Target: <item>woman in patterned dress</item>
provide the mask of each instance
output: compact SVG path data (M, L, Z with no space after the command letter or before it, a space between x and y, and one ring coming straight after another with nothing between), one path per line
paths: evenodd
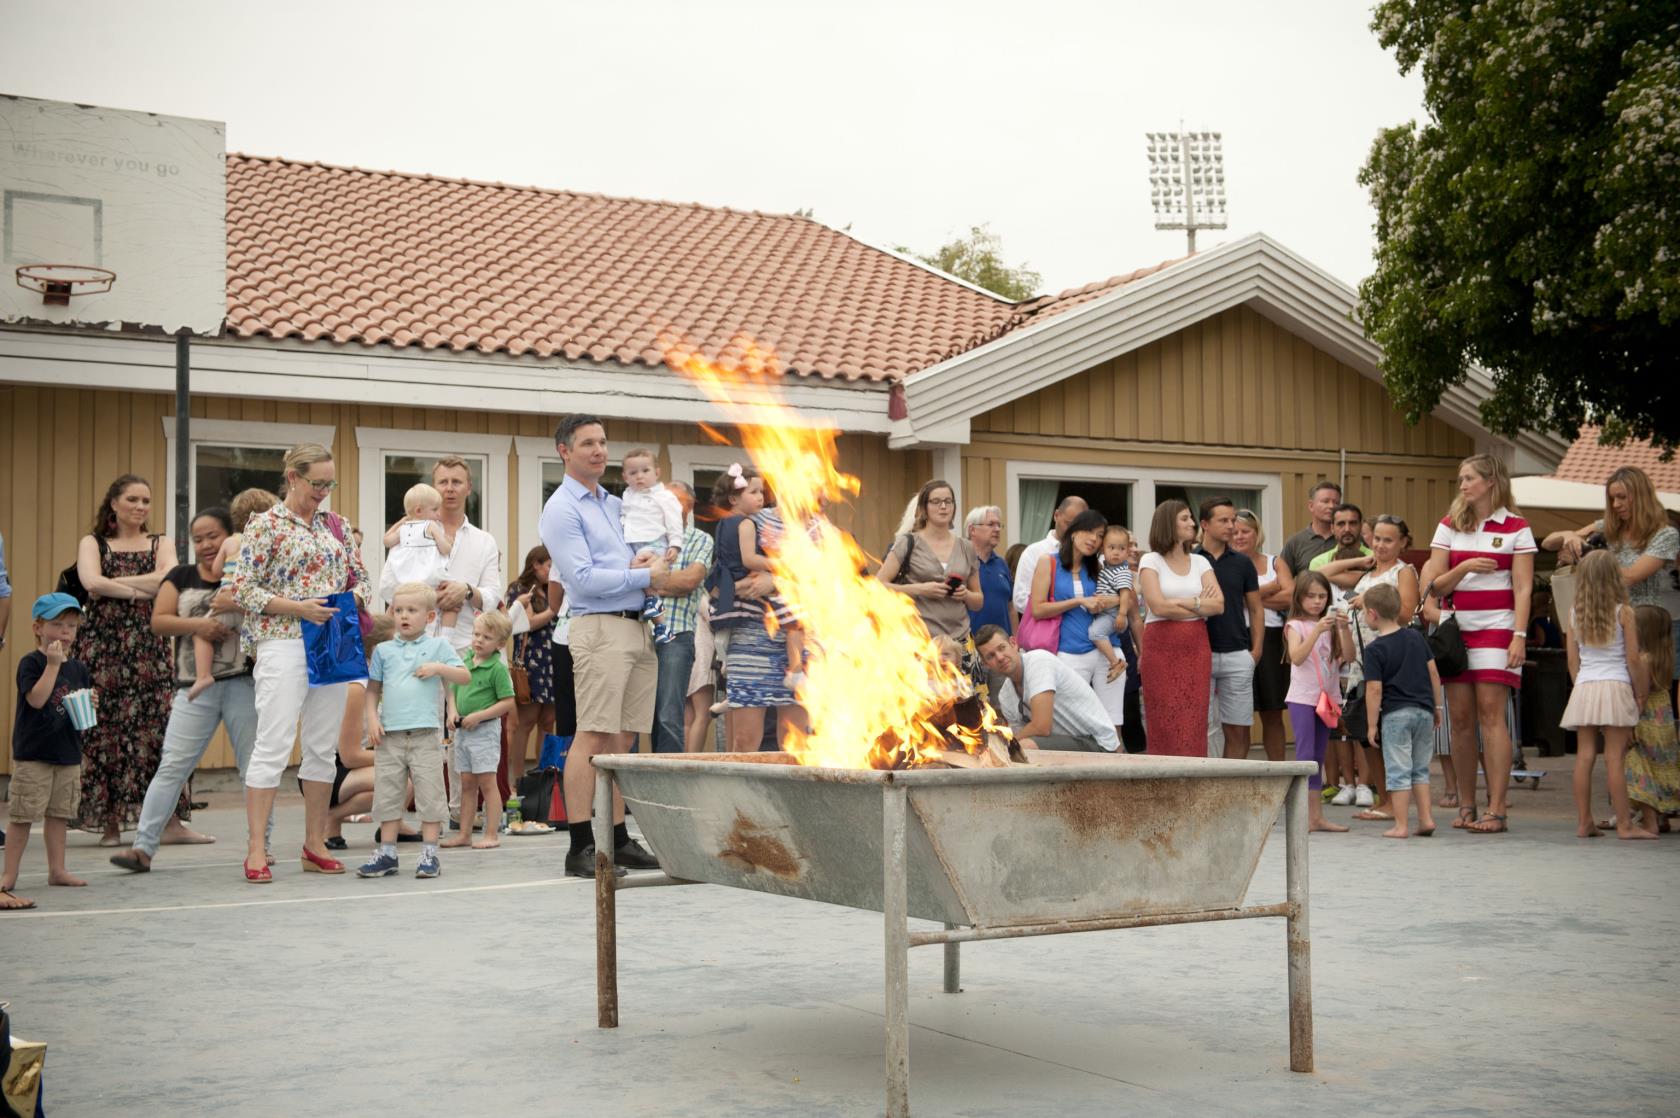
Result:
M121 829L136 824L148 784L159 763L174 685L168 640L151 632L151 604L164 578L175 565L175 546L170 539L146 531L152 500L149 484L137 475L125 474L113 481L102 500L89 533L78 544L77 573L90 598L73 654L88 666L99 701L99 721L84 737L80 828L101 831L100 846L119 846ZM180 825L190 814L185 791L163 838L165 842L204 841Z
M1512 744L1504 713L1512 691L1521 687L1521 667L1525 658L1536 544L1528 523L1517 512L1508 475L1502 463L1488 454L1465 459L1458 472L1459 496L1435 531L1423 581L1447 602L1443 617L1455 617L1469 653L1469 667L1463 674L1443 679L1452 727L1452 760L1462 801L1454 827L1482 834L1505 833ZM1478 821L1476 791L1478 725L1482 760L1488 783L1488 812Z
M536 545L526 555L521 574L508 589L504 602L510 607L516 601L525 612L530 624L530 631L514 636L512 666L525 670L528 681L529 699L518 703L516 721L508 752L508 784L514 788L528 761L530 736L533 730L545 736L554 732L555 722L553 660L553 630L557 611L549 607L548 588L552 565L550 554L544 545Z
M326 597L349 589L364 603L369 591L366 572L347 523L339 514L319 508L337 485L332 455L323 445L307 444L292 448L285 457L281 503L248 521L232 590L242 611L241 646L252 657L258 734L244 777L249 844L244 865L245 881L255 884L272 882L265 839L266 824L294 744L302 748L298 777L305 804L305 833L300 862L305 872L343 874L344 865L329 855L325 841L340 730L346 708L347 683L309 686L301 621L323 623L335 615Z

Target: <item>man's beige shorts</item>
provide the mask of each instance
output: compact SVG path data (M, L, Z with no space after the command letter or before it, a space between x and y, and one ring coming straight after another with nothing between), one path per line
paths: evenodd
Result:
M81 766L53 764L39 761L23 760L14 763L10 788L8 819L20 823L36 823L45 818L72 820L77 817L80 801Z
M439 728L387 731L375 751L375 772L373 816L376 823L402 819L406 805L409 780L413 783L415 803L421 822L442 823L448 818L448 806L444 775L444 752Z
M576 617L570 624L568 641L573 659L578 731L616 733L630 731L644 734L652 730L657 678L657 660L646 623L615 615L595 614Z

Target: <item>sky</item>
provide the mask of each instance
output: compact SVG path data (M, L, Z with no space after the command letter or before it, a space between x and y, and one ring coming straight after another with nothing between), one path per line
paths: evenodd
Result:
M1001 238L1006 260L1040 271L1045 292L1069 288L1184 254L1184 234L1153 229L1144 133L1185 128L1223 132L1230 228L1198 234L1199 249L1261 230L1351 285L1372 269L1372 212L1355 176L1378 129L1422 117L1420 78L1401 75L1370 33L1367 0L1202 0L1198 3L920 2L566 0L193 2L189 0L79 0L75 5L0 0L0 92L225 121L229 151L773 212L812 209L818 219L873 243L927 252L982 222Z

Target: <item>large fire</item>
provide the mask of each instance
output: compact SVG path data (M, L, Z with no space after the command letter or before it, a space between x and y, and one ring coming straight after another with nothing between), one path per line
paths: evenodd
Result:
M698 384L738 426L743 444L774 494L786 529L778 551L769 556L776 588L804 629L808 676L798 695L810 718L810 732L791 732L784 745L803 765L848 768L901 768L940 762L955 736L969 754L982 752L987 732L1007 738L1008 730L993 721L989 706L982 704L984 728L979 734L953 725L952 707L973 693L966 675L942 658L910 599L866 573L874 564L853 539L830 523L824 510L861 494L858 478L839 471L833 426L815 423L780 398L780 371L775 356L745 341L736 344L743 356L727 370L680 343L666 343L666 363Z

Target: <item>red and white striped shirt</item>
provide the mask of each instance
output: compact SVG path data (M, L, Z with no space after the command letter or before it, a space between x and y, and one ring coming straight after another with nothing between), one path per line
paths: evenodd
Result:
M1450 595L1452 609L1443 611L1443 617L1455 616L1469 654L1469 670L1444 682L1493 682L1516 688L1521 686L1520 670L1507 669L1509 647L1515 634L1516 604L1512 573L1515 555L1536 553L1537 545L1527 521L1501 506L1473 532L1456 531L1449 519L1442 519L1431 542L1431 549L1448 551L1449 568L1475 558L1491 558L1498 566L1492 573L1469 572Z

